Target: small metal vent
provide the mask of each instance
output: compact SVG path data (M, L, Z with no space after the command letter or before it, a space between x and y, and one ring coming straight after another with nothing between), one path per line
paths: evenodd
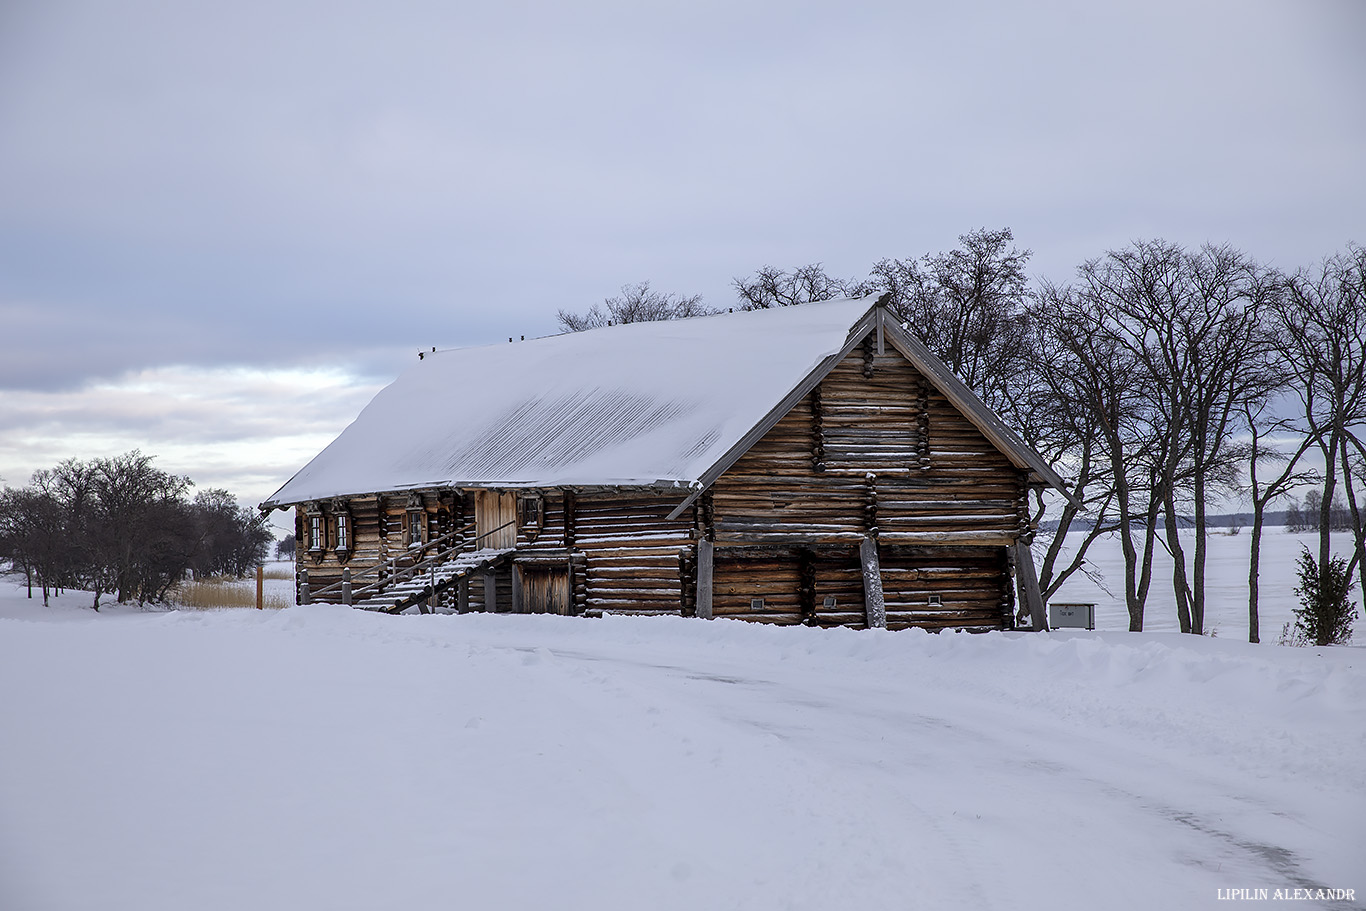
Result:
M750 601L750 607L752 611L759 611L764 609L765 602L763 598L752 598Z
M836 605L837 601L835 596L826 595L823 600L823 607L828 610L833 609Z
M928 597L928 605L932 607L942 607L942 597L938 594L930 594Z

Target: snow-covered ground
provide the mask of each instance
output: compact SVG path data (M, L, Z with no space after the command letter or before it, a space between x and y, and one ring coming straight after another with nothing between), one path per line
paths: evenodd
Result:
M1206 632L1217 637L1248 640L1248 576L1251 534L1245 529L1233 536L1220 530L1209 537ZM1318 534L1290 534L1281 525L1263 529L1259 582L1260 637L1263 642L1278 642L1283 625L1294 620L1293 610L1298 606L1296 563L1303 548L1308 547L1317 558ZM1124 561L1117 536L1104 536L1088 551L1086 567L1100 579L1099 584L1080 572L1067 579L1052 601L1096 603L1096 630L1127 630L1129 625L1124 602ZM1172 558L1159 544L1156 550L1153 579L1145 611L1144 631L1174 632L1179 629L1172 583ZM1189 570L1194 558L1194 536L1184 531L1182 537ZM1350 543L1346 534L1334 536L1335 552L1346 554ZM1046 543L1041 535L1034 548L1036 565L1042 560ZM1366 622L1358 620L1359 641L1366 641ZM1068 546L1074 549L1080 539L1074 534L1068 536Z
M663 617L590 620L537 616L382 616L328 606L149 613L120 609L96 616L76 594L47 609L0 581L0 909L57 909L597 909L1215 908L1232 889L1355 889L1353 901L1299 901L1294 907L1366 908L1366 671L1361 648L1299 649L1165 633L944 634L779 628Z

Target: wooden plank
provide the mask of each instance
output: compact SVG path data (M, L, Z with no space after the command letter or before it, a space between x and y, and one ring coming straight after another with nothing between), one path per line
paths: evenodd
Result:
M497 581L495 572L492 570L487 570L482 575L484 591L484 603L483 607L486 612L497 612L497 606L498 602L497 593Z
M865 536L860 545L860 558L863 574L866 621L869 628L886 628L887 622L877 550L877 543L873 538Z
M1045 631L1049 629L1031 551L1027 544L1016 541L1015 549L1016 576L1021 598L1029 608L1034 631Z
M703 538L698 543L696 611L696 616L706 619L712 619L713 611L714 543Z

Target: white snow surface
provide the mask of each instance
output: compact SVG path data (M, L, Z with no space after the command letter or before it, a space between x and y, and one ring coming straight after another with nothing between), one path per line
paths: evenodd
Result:
M1363 908L1366 894L1366 675L1361 648L1299 649L1164 633L940 634L768 627L721 620L484 615L391 617L320 605L292 609L92 613L85 595L66 593L48 609L0 580L0 908L22 911L212 909L839 909L1132 909L1224 907L1219 889L1355 888L1355 902L1298 902L1294 907Z
M283 505L342 495L433 486L692 485L811 372L846 343L851 328L877 301L872 296L788 308L616 326L507 344L432 352L380 392L344 432L269 499L266 505Z

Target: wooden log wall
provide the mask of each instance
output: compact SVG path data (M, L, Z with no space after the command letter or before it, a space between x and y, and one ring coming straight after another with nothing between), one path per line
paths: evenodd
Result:
M787 625L866 627L864 588L857 548L791 548L754 546L719 549L716 554L714 616ZM910 547L882 545L879 549L888 629L902 629L913 626L935 629L958 628L976 630L1011 628L1013 624L1013 596L1005 547ZM763 606L755 607L754 599L763 599ZM939 604L931 604L931 596L939 597Z
M1028 514L1023 472L1016 468L907 361L889 345L882 356L864 345L835 367L816 391L804 398L712 486L717 544L856 543L875 526L883 542L1010 545L1021 532L1020 517Z
M308 508L302 505L296 508L296 528L303 529L304 537L298 537L297 531L296 572L307 569L311 591L315 591L341 581L343 566L349 566L354 570L372 565L383 559L380 534L381 518L379 497L374 496L352 498L342 501L328 501L317 506L323 517L324 549L320 554L307 550ZM337 550L337 515L344 510L350 524L351 547L343 553ZM298 594L296 581L296 601Z
M792 625L802 622L803 616L800 592L801 580L800 566L792 551L784 548L727 548L716 552L714 572L713 616ZM762 606L755 606L756 600L762 600Z
M888 629L898 629L914 626L933 629L956 628L978 630L1012 628L1014 601L1006 547L884 547L881 551ZM932 595L939 598L940 604L931 604Z
M716 546L715 614L776 622L863 626L863 588L855 549L865 534L878 539L889 626L999 628L1009 625L1010 577L1003 550L1029 529L1026 477L890 344L878 355L871 335L712 485L711 494ZM938 593L944 604L930 612L928 595ZM834 610L823 613L825 595L835 598ZM755 613L750 601L763 597L765 610Z
M575 547L585 555L585 575L583 590L586 608L616 611L657 611L682 612L683 588L679 570L679 551L692 549L691 529L693 516L687 514L671 522L666 517L682 498L680 494L670 496L577 493L573 517Z

